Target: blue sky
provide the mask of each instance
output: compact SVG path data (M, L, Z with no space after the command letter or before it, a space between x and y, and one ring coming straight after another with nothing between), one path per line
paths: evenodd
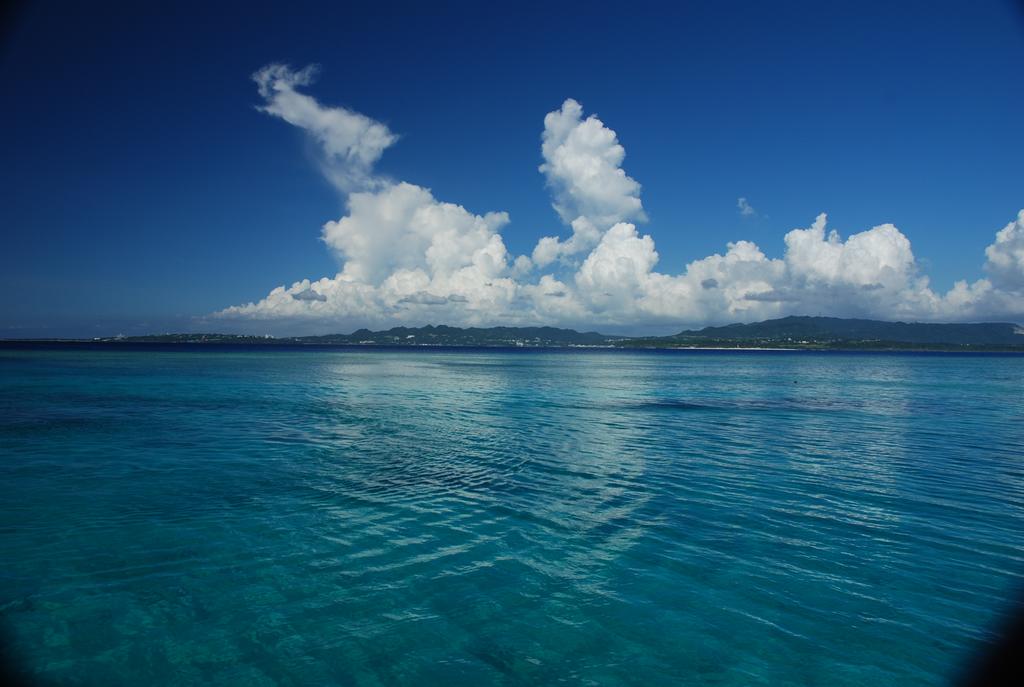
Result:
M86 336L174 330L318 332L403 323L537 323L632 331L670 331L683 325L752 319L793 312L929 319L1024 319L1024 284L1015 261L1024 230L1012 226L1024 204L1024 88L1024 15L1014 3L682 3L678 8L621 4L393 6L378 9L292 2L272 10L240 4L111 4L96 8L29 3L15 16L0 53L4 82L0 275L0 336ZM431 192L423 207L446 201L465 208L467 227L488 212L508 212L509 222L480 231L499 233L508 264L471 278L409 257L387 266L426 274L385 288L382 273L355 296L351 282L319 282L358 262L343 247L321 241L321 225L346 216L349 193L376 193L400 180ZM583 205L556 214L551 204L576 181L540 172L545 114L559 112L568 97L582 105L581 124L592 114L625 150L622 173L639 183L643 214L621 217L635 232L601 225L588 245L545 264L513 268L516 256L535 257L539 238L572 236L568 215L590 217ZM268 113L251 75L269 64L320 65L317 80L294 87L326 112L342 107L380 123L399 138L374 162L372 187L340 188L325 176L324 149L310 130ZM791 229L809 230L822 211L843 239L890 222L912 247L912 260L892 233L872 234L843 254L807 241L803 254L783 240ZM737 240L754 244L767 258L740 275L703 262L685 282L686 265L726 251ZM1003 227L1010 228L994 259L985 253ZM264 297L284 285L283 309ZM834 260L837 273L812 270L819 260ZM965 293L946 298L957 280L967 280ZM479 246L464 243L466 267ZM746 216L736 206L742 196L754 210ZM249 303L255 308L225 314L223 309ZM657 267L644 263L656 244ZM506 279L502 295L486 291Z

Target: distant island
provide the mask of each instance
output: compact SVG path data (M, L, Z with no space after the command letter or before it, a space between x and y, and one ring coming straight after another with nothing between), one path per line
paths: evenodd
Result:
M208 333L185 333L133 336L104 337L86 340L51 340L47 342L83 342L107 344L202 344L376 346L452 346L560 348L572 347L688 349L703 348L743 349L996 351L1024 352L1024 327L1011 323L911 323L825 317L792 316L748 324L738 324L683 331L669 336L627 337L549 327L515 327L465 328L446 326L396 327L383 331L360 329L352 333L294 337L277 337ZM7 341L23 344L29 341Z

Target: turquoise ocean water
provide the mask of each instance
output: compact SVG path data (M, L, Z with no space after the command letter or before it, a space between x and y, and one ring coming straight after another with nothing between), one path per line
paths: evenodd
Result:
M0 616L8 661L43 683L94 685L676 685L937 685L955 675L1024 584L1024 357L887 354L565 352L474 350L189 350L0 350Z

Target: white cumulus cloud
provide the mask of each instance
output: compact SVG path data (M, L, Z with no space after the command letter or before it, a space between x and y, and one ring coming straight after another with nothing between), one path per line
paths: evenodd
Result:
M506 261L505 249L498 232L509 220L507 213L498 212L476 215L455 204L438 202L426 188L403 182L385 185L377 190L354 193L349 196L347 216L323 225L323 239L344 262L343 279L378 284L399 270L422 270L432 278L448 278L466 267L475 266L481 274L490 277L504 269Z
M544 267L560 257L586 252L599 242L602 233L619 222L646 219L640 198L640 184L628 176L622 168L625 152L615 133L593 114L584 119L582 106L574 99L567 99L559 110L548 113L545 118L541 149L544 163L539 167L554 195L553 206L562 220L572 228L572 236L564 241L555 236L543 237L534 249L532 259L537 266Z
M645 328L756 320L790 314L821 314L917 320L955 320L1024 317L1024 210L1000 231L985 252L988 279L958 282L945 294L933 291L915 256L909 238L890 223L842 237L821 213L809 227L793 229L783 237L781 257L771 257L751 240L729 242L723 252L694 260L677 273L658 271L659 255L652 235L640 233L635 223L646 220L637 183L621 168L626 154L615 133L571 98L544 118L541 170L553 195L553 208L573 232L569 238L542 237L530 255L510 256L500 233L511 221L505 212L476 213L456 204L437 200L428 188L375 175L373 165L397 138L384 124L344 108L326 106L299 90L313 82L312 68L296 71L275 63L253 75L265 104L261 109L304 130L322 147L324 174L346 194L346 215L322 225L322 239L343 265L339 274L278 287L260 300L223 309L215 317L239 321L278 322L283 326L314 325L322 330L342 331L360 326L439 323L459 325L542 324L583 327ZM744 197L736 204L742 216L755 214Z
M992 276L994 283L1009 290L1024 291L1024 210L1020 210L1015 221L1011 222L996 234L996 241L985 249L987 260L985 268Z

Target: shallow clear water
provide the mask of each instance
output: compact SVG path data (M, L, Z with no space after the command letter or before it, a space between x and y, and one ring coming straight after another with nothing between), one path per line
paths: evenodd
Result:
M9 653L31 675L66 684L373 685L657 684L888 685L942 684L959 669L1024 582L1024 357L905 355L459 351L0 351L0 606Z

